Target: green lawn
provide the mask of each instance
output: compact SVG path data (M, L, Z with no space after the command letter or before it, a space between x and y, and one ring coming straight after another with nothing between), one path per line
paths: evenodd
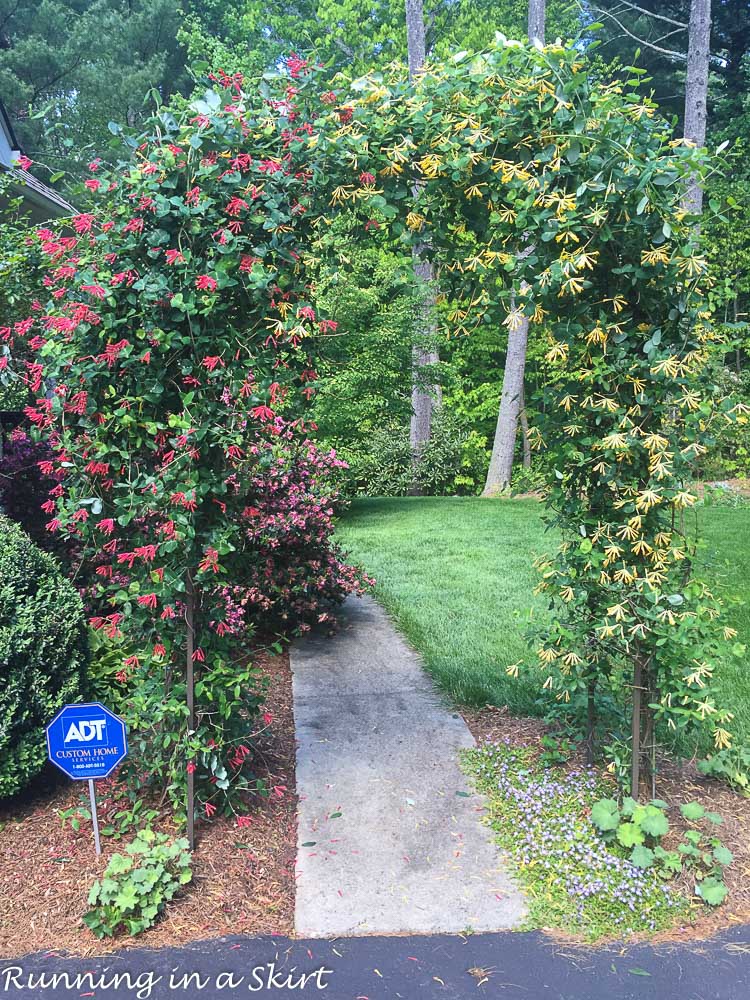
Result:
M339 525L338 535L346 550L377 579L377 596L412 644L420 651L437 682L459 703L508 705L514 714L535 714L538 691L528 678L509 678L503 668L529 654L522 634L531 614L545 615L545 603L531 593L537 580L532 558L554 546L554 539L543 531L540 505L534 500L490 500L478 498L381 498L356 501ZM729 608L727 620L740 631L740 640L750 645L750 509L711 508L701 512L704 574L715 582L724 596L738 596L749 603ZM723 701L736 712L735 733L750 739L750 657L744 665L728 664L720 679Z

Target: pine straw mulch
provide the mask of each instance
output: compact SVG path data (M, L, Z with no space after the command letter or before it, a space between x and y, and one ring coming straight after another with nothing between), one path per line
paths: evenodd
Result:
M274 719L259 741L255 772L280 791L267 799L255 798L248 804L251 826L239 828L233 819L198 825L193 881L172 901L156 925L134 939L97 940L79 919L87 907L87 895L94 879L101 876L111 855L123 849L123 842L102 837L102 857L96 859L90 823L84 821L78 834L60 823L58 812L81 804L89 786L66 782L22 804L14 801L0 811L0 956L11 957L51 950L90 955L130 946L162 947L229 934L291 934L293 929L296 841L295 745L290 668L287 655L269 656L261 654L254 657L269 682L265 704ZM166 821L156 827L172 833Z
M744 478L729 478L703 482L699 482L692 484L691 489L702 499L704 496L706 486L722 488L732 493L739 494L746 498L750 498L750 479Z
M732 926L750 923L750 799L736 793L722 783L700 774L692 761L664 757L658 763L657 796L670 804L669 813L670 831L664 842L666 848L675 848L689 827L682 817L678 806L693 800L722 816L723 824L715 828L717 836L734 855L733 863L725 870L724 880L729 890L725 903L716 909L709 908L696 899L690 911L690 921L674 927L648 939L663 942L685 941L698 942ZM478 744L488 741L508 741L515 746L531 746L541 751L540 740L549 730L539 719L510 717L503 708L488 706L478 710L463 708L461 713ZM682 876L680 882L671 882L690 898L692 891L692 882L688 876ZM579 769L586 765L582 754L575 754L565 766L569 769Z

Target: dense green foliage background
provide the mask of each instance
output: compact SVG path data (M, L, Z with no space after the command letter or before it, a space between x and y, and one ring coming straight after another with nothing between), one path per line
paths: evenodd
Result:
M82 601L74 586L63 575L55 559L38 548L12 520L0 515L0 676L3 682L0 688L0 799L9 796L24 788L42 770L47 758L44 728L63 705L79 700L87 695L85 673L88 660L88 646Z
M192 92L194 71L220 67L256 78L290 52L305 54L335 71L366 73L407 57L403 0L227 0L183 0L180 7L165 0L44 0L2 0L0 7L0 96L37 175L63 189L79 208L85 208L89 194L83 185L88 163L101 154L106 160L111 122L136 129L155 103ZM322 439L339 449L353 466L348 488L353 491L401 492L410 475L410 454L402 446L409 422L415 292L409 250L375 232L354 231L350 224L334 224L320 254L316 294L339 321L339 330L325 340L315 412ZM714 0L708 147L727 142L728 169L709 178L707 201L730 203L722 220L709 208L702 235L715 282L711 299L724 337L713 358L717 383L744 398L750 397L748 314L750 306L750 5L746 0ZM547 5L547 37L573 39L593 56L597 73L626 80L628 66L639 66L643 82L680 135L684 90L689 0L643 0L636 10L610 0L550 0ZM450 475L428 475L434 491L476 493L482 486L495 426L507 339L506 331L484 326L468 337L442 335L437 344L441 363L429 376L442 384L447 418L441 431L455 462ZM484 0L440 0L425 9L428 57L439 62L459 50L487 46L497 31L522 39L526 31L527 0L497 5ZM711 479L747 475L750 464L744 423L727 430L704 464L703 474ZM546 332L532 327L526 383L527 414L532 425L536 414L534 391L545 381ZM534 486L536 475L521 468L519 439L518 486ZM18 242L9 231L7 254L18 255Z

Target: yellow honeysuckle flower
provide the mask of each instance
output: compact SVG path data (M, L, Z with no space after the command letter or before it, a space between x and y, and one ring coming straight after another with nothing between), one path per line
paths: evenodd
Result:
M587 344L606 344L608 339L607 333L599 325L586 335L585 340Z
M585 287L584 283L579 279L575 277L571 277L564 282L558 297L563 297L564 294L568 294L575 295L580 293Z
M548 664L554 662L558 656L558 652L554 649L550 647L540 647L537 651L537 656L543 663Z
M635 501L637 509L641 510L645 513L653 507L662 502L662 497L658 489L652 489L646 488L638 494Z
M650 369L653 374L660 374L665 373L671 377L678 375L680 370L680 363L678 358L671 354L669 357L659 362Z
M694 412L700 407L701 399L699 393L693 390L685 389L682 396L678 400L679 404L686 407L689 411Z
M340 204L349 199L354 197L354 190L353 186L338 186L333 191L331 197L330 204Z
M566 412L570 412L571 407L577 402L577 397L572 395L568 394L559 401L558 405L564 408Z
M506 208L499 211L498 215L501 221L507 223L512 223L516 221L517 214L513 209Z
M567 360L569 350L569 346L564 343L557 342L546 352L545 356L546 360L552 362L560 360L563 361ZM565 410L569 411L570 407L568 405ZM566 399L571 399L574 397L566 397ZM564 405L562 401L559 405Z
M667 448L669 443L668 439L657 433L653 432L642 437L642 443L649 452L663 451Z
M563 662L566 667L571 667L579 665L584 661L575 651L571 651L563 657Z
M622 627L614 624L606 624L598 627L596 630L600 639L613 638L618 635L622 636Z
M732 743L732 735L725 729L721 727L717 727L714 732L714 742L717 749L727 749L731 747Z
M599 226L608 218L608 212L603 206L596 206L584 216L585 220L591 222L594 226Z
M629 450L630 446L627 434L616 432L612 432L604 437L601 441L600 447L616 450Z
M707 270L707 262L705 257L695 256L684 257L679 255L676 259L677 263L677 267L680 274L686 274L690 277L695 277L703 273Z
M702 719L705 719L706 717L716 713L717 710L714 704L708 701L696 702L696 708Z
M434 154L427 154L418 161L417 165L421 172L425 174L428 178L434 178L438 176L443 161L440 157Z
M645 265L655 265L661 263L668 263L670 257L666 246L661 246L650 250L641 252L641 263Z
M682 508L692 507L697 502L697 496L694 495L686 491L679 491L674 497L672 502L675 507Z
M517 331L521 326L525 317L522 309L518 307L513 307L508 313L502 323L511 331Z
M403 172L403 167L399 162L390 161L387 165L378 172L385 176L397 176Z
M638 575L634 568L629 568L625 566L615 571L614 576L615 580L620 583L631 584L636 580Z

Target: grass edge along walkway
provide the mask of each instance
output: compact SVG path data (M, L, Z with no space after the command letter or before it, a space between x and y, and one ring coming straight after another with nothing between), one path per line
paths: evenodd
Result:
M377 580L376 595L410 643L421 653L426 666L440 687L458 703L470 705L507 705L513 715L540 715L539 688L528 673L515 680L505 673L506 666L521 659L532 661L523 633L531 617L547 614L545 600L532 594L538 578L532 563L535 556L553 548L555 537L543 530L541 503L528 499L488 499L472 497L420 498L422 497L357 499L338 524L337 535L345 550ZM750 645L750 509L706 508L696 514L703 540L699 556L701 572L724 598L744 598L745 605L728 604L725 622L738 629L738 640ZM735 713L733 733L750 741L750 674L744 662L727 663L718 675L719 699Z

